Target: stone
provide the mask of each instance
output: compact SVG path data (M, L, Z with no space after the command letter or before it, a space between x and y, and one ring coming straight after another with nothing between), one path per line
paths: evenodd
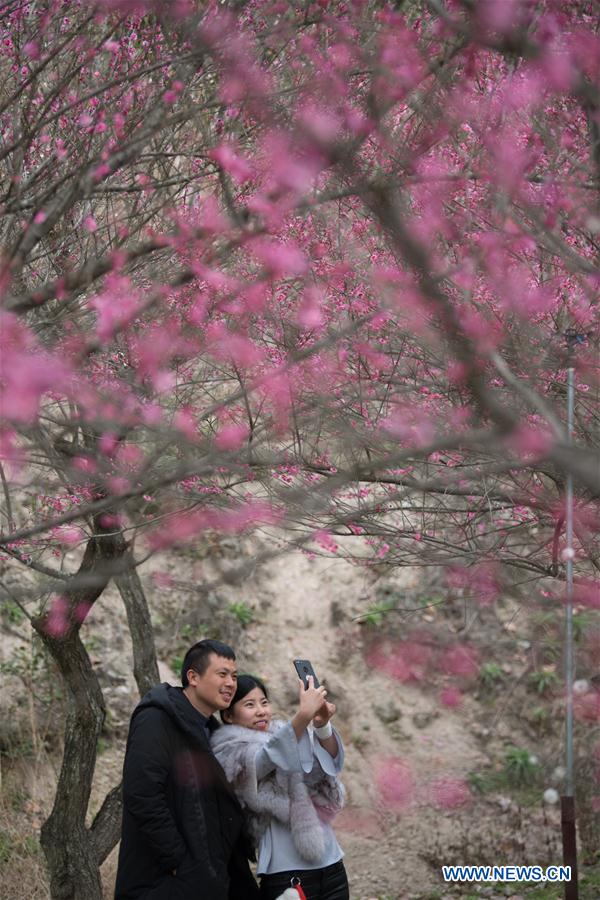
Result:
M395 722L401 717L402 713L393 702L390 702L385 705L374 705L374 711L380 720L385 724L389 724Z
M439 713L434 710L428 712L424 711L415 713L412 717L413 724L420 729L424 729L432 722L439 717Z

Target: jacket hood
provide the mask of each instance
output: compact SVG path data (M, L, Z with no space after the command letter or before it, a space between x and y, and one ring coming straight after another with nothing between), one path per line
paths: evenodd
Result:
M135 709L132 718L145 708L156 707L166 712L178 728L206 748L208 740L205 727L211 732L219 726L213 716L205 717L194 708L185 695L182 687L173 686L167 683L163 683L152 688L141 700Z

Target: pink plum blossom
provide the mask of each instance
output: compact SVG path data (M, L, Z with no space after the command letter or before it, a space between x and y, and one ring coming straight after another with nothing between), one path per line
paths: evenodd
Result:
M69 614L69 603L66 597L58 596L52 602L46 618L45 628L47 632L51 637L59 639L65 636L70 627Z
M406 810L414 800L415 792L415 785L412 773L408 765L402 760L396 757L381 758L376 762L375 773L375 782L384 805L393 810L399 812Z
M252 169L248 161L235 149L234 145L222 143L210 151L209 155L213 159L233 178L236 183L241 184L249 180L252 176Z
M97 331L100 341L106 341L112 337L116 331L130 323L139 313L141 306L141 298L129 279L118 275L114 275L107 278L104 290L90 301L90 305L97 311Z
M470 791L465 781L456 778L446 777L434 780L429 786L428 792L429 798L429 803L435 807L442 809L451 810L457 809L466 805L472 800Z
M221 450L230 451L238 449L248 440L249 430L247 425L231 423L222 426L219 430L215 438L215 445Z
M440 694L440 702L445 706L452 709L457 708L462 704L463 696L461 692L458 688L452 686L448 686L443 688Z

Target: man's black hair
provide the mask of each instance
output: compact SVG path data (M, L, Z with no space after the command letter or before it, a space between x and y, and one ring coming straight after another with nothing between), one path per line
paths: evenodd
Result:
M223 714L232 710L235 704L241 700L249 693L257 687L261 690L267 700L269 699L267 690L262 680L255 676L250 674L243 674L238 676L236 691L229 706L226 710L221 710L220 715L223 722L227 721Z
M187 672L192 669L200 675L204 674L208 666L211 654L231 660L236 660L235 651L228 645L216 640L206 639L198 642L191 647L187 652L183 661L181 672L181 676L182 684L184 688L188 686Z

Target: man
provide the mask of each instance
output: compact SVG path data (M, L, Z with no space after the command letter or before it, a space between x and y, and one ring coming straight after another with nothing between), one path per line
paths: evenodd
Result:
M115 900L248 900L258 896L258 888L248 866L242 810L226 780L222 769L210 750L209 734L218 725L212 714L229 706L236 689L237 675L234 650L216 640L203 640L189 648L182 666L182 688L162 684L151 690L140 702L132 715L123 771L123 823L115 895Z

